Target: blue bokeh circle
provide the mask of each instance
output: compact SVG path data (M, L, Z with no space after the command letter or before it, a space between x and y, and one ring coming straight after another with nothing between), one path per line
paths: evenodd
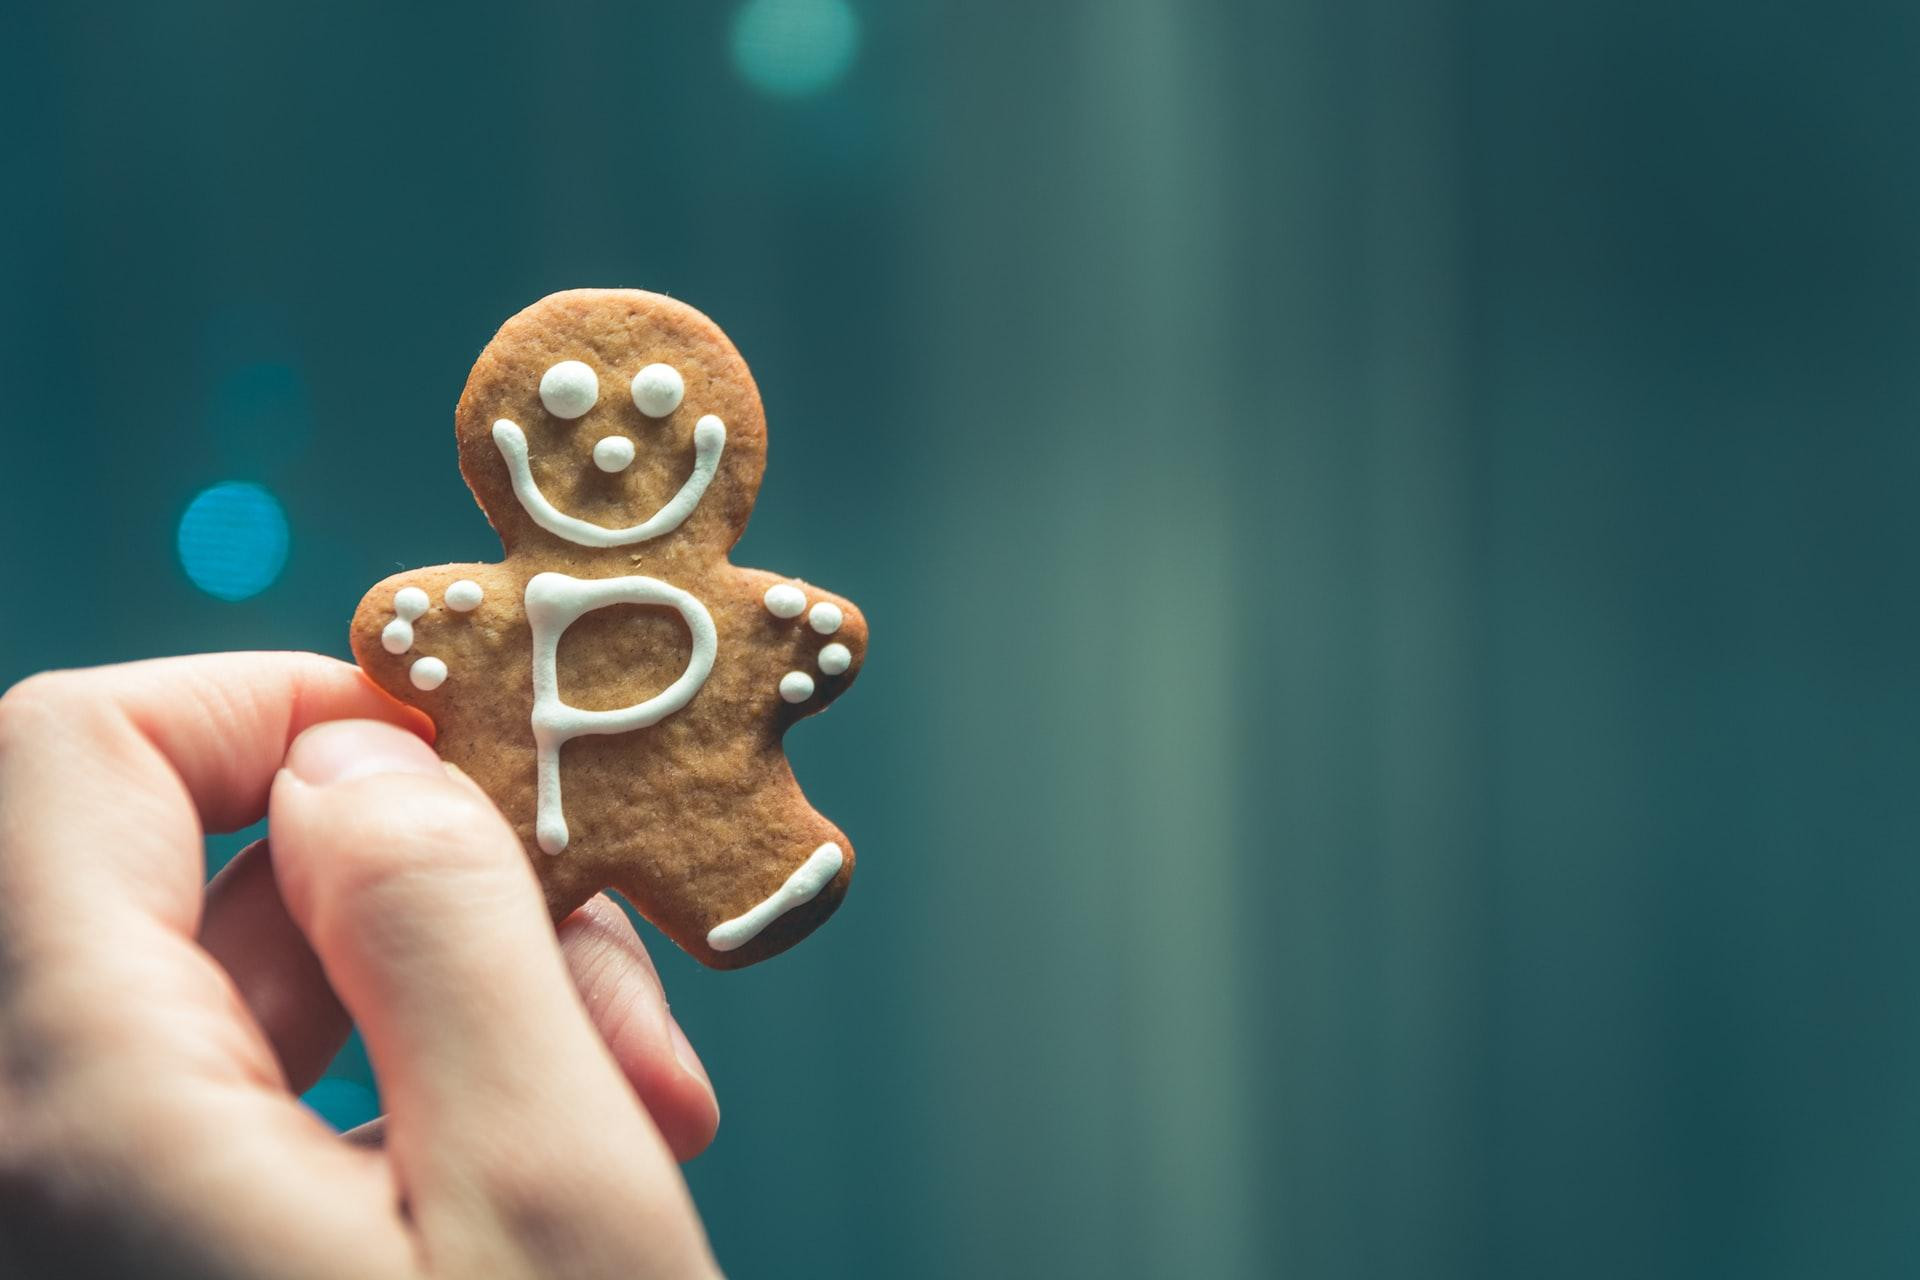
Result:
M207 488L193 499L179 521L176 546L184 572L199 589L221 600L239 601L261 593L277 579L286 562L290 535L280 503L262 486L243 482L226 482Z

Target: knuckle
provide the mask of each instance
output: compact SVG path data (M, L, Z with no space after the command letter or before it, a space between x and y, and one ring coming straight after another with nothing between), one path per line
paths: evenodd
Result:
M10 687L0 698L0 726L24 721L39 722L85 700L76 696L74 686L82 677L71 671L58 670L43 672L29 676Z
M102 710L110 704L102 695L97 675L83 671L56 670L32 675L10 687L0 698L0 760L18 752L24 755L44 747L52 738L69 736L77 727L85 735L99 731Z
M580 1199L567 1178L552 1170L536 1172L523 1164L496 1164L484 1179L483 1194L508 1232L519 1240L559 1245L571 1234L580 1218Z
M604 1258L611 1252L651 1260L660 1274L687 1278L717 1276L693 1214L667 1194L648 1195L622 1180L585 1175L583 1166L574 1161L560 1165L496 1160L480 1177L480 1192L494 1221L521 1253L543 1260L563 1274L574 1271L568 1261Z
M622 1208L599 1188L569 1168L542 1163L502 1158L491 1159L477 1175L477 1190L499 1230L521 1250L533 1256L557 1261L590 1252L590 1242L603 1235L607 1221L617 1221Z

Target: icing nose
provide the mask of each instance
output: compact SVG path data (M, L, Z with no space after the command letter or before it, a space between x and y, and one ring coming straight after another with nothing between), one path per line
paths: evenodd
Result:
M594 447L592 453L595 464L604 472L615 473L625 470L632 462L635 455L635 446L631 440L618 436L610 436L600 440Z

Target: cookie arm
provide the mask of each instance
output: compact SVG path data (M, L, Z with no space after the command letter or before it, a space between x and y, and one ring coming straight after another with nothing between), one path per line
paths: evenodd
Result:
M356 662L376 684L401 701L433 712L434 695L452 675L465 669L470 679L474 667L476 628L491 611L483 606L505 603L514 608L518 602L489 600L476 578L485 579L494 567L474 564L437 566L401 572L374 586L356 608L349 639Z
M763 639L757 660L765 663L768 679L791 720L818 712L850 686L863 665L869 635L863 613L849 601L805 582L760 571L743 571L743 588L752 594L761 620L757 630Z

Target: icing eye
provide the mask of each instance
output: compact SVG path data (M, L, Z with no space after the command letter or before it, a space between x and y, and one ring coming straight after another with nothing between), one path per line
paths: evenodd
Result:
M684 382L677 370L667 364L655 363L644 367L633 378L631 388L633 402L642 413L653 418L664 418L680 406L684 395Z
M635 455L635 447L632 441L624 437L610 436L598 441L592 451L594 462L603 472L616 473L622 471L632 463Z
M544 407L556 417L569 420L581 417L596 404L599 392L596 374L587 364L576 360L567 360L556 364L546 371L540 382L539 393Z

